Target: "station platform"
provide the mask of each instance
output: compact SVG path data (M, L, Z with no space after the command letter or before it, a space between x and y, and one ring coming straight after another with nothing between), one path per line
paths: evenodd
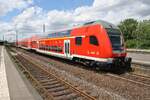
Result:
M132 62L135 63L140 64L149 65L150 67L150 54L136 53L128 53L128 57L131 57L132 58Z
M26 78L20 71L19 69L15 67L15 66L11 60L4 46L0 46L0 100L42 100L41 96L38 93L32 86L28 80Z

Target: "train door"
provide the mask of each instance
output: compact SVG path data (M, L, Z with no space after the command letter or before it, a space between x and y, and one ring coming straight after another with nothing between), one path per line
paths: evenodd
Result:
M70 40L64 40L64 53L66 58L70 58Z

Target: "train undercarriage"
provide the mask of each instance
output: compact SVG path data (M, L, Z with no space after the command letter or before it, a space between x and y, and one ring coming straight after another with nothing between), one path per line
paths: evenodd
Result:
M103 62L91 60L86 59L77 57L73 57L72 60L72 61L76 62L81 63L90 68L98 70L109 71L118 72L116 73L120 72L119 73L127 71L131 71L132 70L131 65L131 63L132 59L128 57L121 57L111 58L106 61L108 62ZM34 52L38 52L35 50L31 50L30 48L30 51ZM52 56L54 56L53 54ZM64 59L63 57L62 59Z
M88 66L89 67L100 70L111 71L115 71L115 72L119 71L117 72L126 71L131 71L132 70L131 65L131 63L132 59L127 57L122 57L118 58L109 59L111 60L107 62L102 62L90 60L85 59L81 58L73 58L74 61L77 62L81 63Z

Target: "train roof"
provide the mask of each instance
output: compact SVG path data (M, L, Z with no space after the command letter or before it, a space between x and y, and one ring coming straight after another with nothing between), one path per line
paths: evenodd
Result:
M97 24L101 24L104 28L109 28L120 29L115 25L106 21L100 20L96 20L98 21L92 21L82 24L82 26L89 25Z
M79 28L79 27L91 25L98 24L102 25L104 28L108 28L119 29L118 27L111 23L101 20L98 20L94 21L90 21L85 23L79 24L75 26L74 26L71 28L60 30L59 31L47 32L44 34L38 34L36 35L40 38L55 37L56 36L52 36L56 33L60 33L56 35L63 36L63 35L66 36L67 35L68 37L68 31L69 31L73 28Z
M72 30L73 28L77 28L88 25L100 24L105 28L109 28L120 29L115 25L113 24L103 20L98 20L94 21L91 21L79 24L76 25L69 28L59 30L55 31L48 32L47 34L56 33L57 32L61 32L69 30Z

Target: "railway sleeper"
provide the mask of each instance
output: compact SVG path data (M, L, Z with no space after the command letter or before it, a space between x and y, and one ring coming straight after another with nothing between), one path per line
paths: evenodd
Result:
M44 77L49 77L49 75L37 73L38 74L35 74L33 75L41 78Z
M63 85L58 83L53 85L48 85L42 86L48 90L49 89L60 87L64 86Z
M81 98L78 94L72 93L68 95L65 95L64 97L64 95L56 97L55 96L55 100L83 100L83 98ZM85 98L85 100L86 100L86 99Z
M48 82L46 83L41 84L43 85L51 85L51 86L56 84L60 84L56 79L55 81Z
M34 73L35 76L40 77L51 77L47 74L43 74L39 72L38 71L35 75Z
M44 80L40 80L40 83L44 84L45 83L51 82L57 80L55 79L42 79Z
M32 72L33 74L37 74L40 75L38 74L43 75L47 75L45 73L39 72L39 71L34 69Z
M68 87L67 87L61 86L63 87L51 88L53 89L48 89L49 92L55 92L62 91L68 89Z
M46 79L50 79L48 78L50 77L46 76L41 77L33 75L36 79L41 80Z
M66 90L54 92L51 92L51 94L55 97L61 96L65 96L69 95L73 93L70 89L68 89Z

